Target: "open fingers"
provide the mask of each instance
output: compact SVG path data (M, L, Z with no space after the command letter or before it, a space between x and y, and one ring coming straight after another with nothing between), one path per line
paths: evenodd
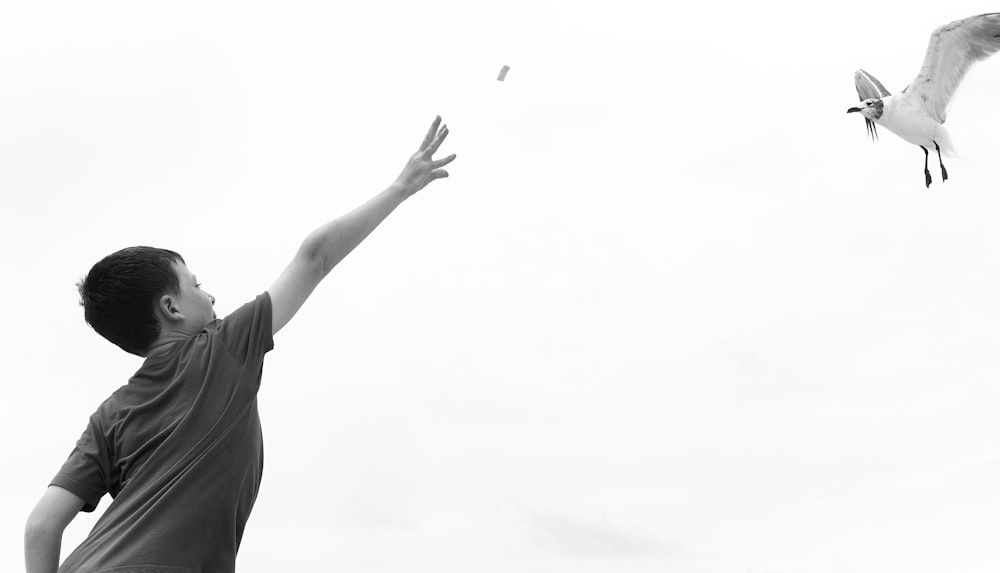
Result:
M438 128L442 119L439 114L432 123L419 148L419 151L424 151L434 141L435 137L438 132Z
M448 127L445 125L438 131L436 135L424 151L425 157L431 157L435 153L449 133Z
M438 169L452 162L456 158L456 154L452 154L442 159L438 160L432 162L432 169Z

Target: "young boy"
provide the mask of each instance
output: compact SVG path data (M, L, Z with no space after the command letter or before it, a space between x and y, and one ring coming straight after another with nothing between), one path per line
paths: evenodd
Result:
M432 159L449 132L437 116L419 148L393 184L357 209L316 229L304 241L288 266L265 292L220 321L213 312L214 298L203 290L178 253L147 247L126 248L96 263L79 287L86 320L98 333L130 353L145 357L142 368L96 410L76 447L28 518L25 536L26 572L32 573L128 573L232 573L244 527L257 493L262 467L262 443L256 401L264 355L273 347L272 336L287 324L320 281L404 200L447 172L442 168L455 158ZM105 492L115 498L82 544L58 567L63 530L79 511L93 511Z

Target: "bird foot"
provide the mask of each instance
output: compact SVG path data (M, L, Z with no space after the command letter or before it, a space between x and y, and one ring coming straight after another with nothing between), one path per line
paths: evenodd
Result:
M942 181L947 181L948 179L948 175L947 171L942 164L941 168L942 176Z
M925 170L925 182L926 188L929 188L930 184L931 184L932 180L931 176L928 170Z

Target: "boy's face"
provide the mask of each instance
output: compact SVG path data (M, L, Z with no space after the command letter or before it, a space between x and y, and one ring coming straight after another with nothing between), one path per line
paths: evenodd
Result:
M203 327L216 318L214 308L215 298L210 294L200 288L196 277L183 263L175 262L173 266L179 281L179 291L176 298L176 304L184 318L184 329L193 333L200 332Z

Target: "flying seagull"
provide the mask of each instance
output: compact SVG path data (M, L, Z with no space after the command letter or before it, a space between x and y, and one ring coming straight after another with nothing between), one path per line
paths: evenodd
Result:
M925 155L925 185L930 187L931 177L928 165L929 148L933 147L937 153L943 181L949 179L941 157L942 153L949 155L953 149L944 126L947 106L957 87L973 63L986 59L1000 49L1000 13L989 13L970 17L941 26L932 33L923 64L917 77L897 95L891 95L879 81L870 74L860 69L855 72L855 85L861 101L860 106L848 108L847 113L858 112L865 118L867 131L873 140L877 139L876 125L883 126L905 140L920 147Z

